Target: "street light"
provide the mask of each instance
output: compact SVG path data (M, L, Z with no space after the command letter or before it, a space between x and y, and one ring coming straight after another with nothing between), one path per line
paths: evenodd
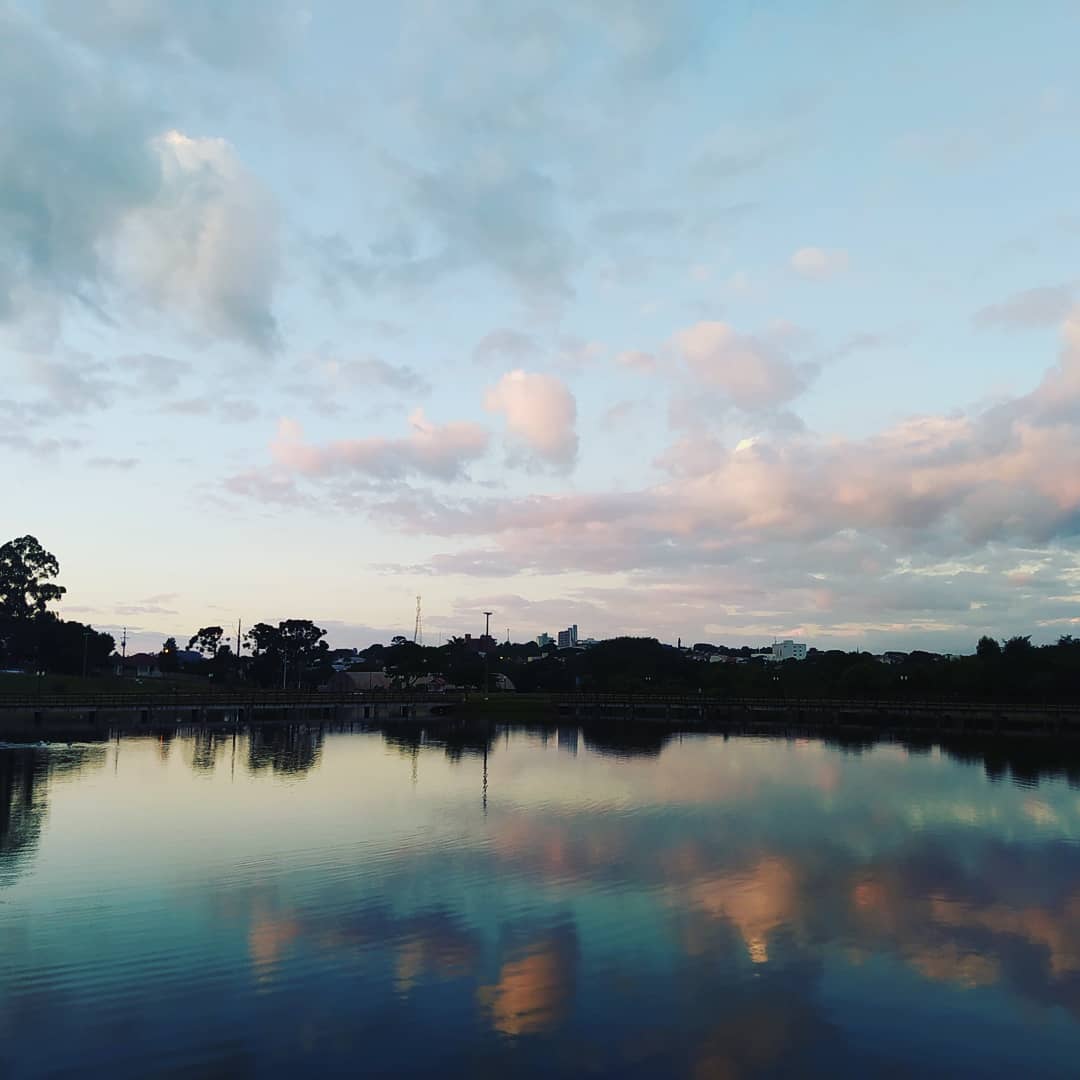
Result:
M485 701L489 693L489 667L488 652L490 637L490 619L493 612L489 611L483 611L486 619L484 640L483 644L484 648L484 687Z

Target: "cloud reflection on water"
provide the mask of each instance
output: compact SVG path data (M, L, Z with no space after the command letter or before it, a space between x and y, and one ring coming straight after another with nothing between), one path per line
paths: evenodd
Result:
M183 973L184 957L213 941L243 994L298 1016L292 1053L325 1054L336 1038L376 1047L426 1025L451 1024L461 1047L489 1038L497 1045L484 1051L504 1072L513 1070L513 1046L558 1042L569 1070L627 1071L627 1075L743 1076L829 1060L843 1074L848 1018L835 1012L837 994L890 997L891 1008L945 1010L963 1001L987 1023L1050 1024L1057 1008L1080 1018L1080 846L1071 841L1080 822L1077 794L1060 780L1046 779L1038 792L996 783L979 767L936 752L911 756L902 747L843 750L813 741L693 739L669 741L658 755L618 758L569 741L500 734L497 753L490 753L491 792L485 814L479 784L482 750L492 748L471 736L448 740L395 739L389 754L377 736L324 737L317 729L239 737L235 780L223 766L222 739L176 734L177 754L158 738L125 741L119 752L131 770L72 772L98 787L83 799L35 765L30 804L22 773L0 758L8 805L31 806L45 792L52 801L57 836L72 830L92 796L101 842L122 849L133 806L175 844L187 821L165 816L217 798L203 824L221 826L186 852L212 886L172 882L159 863L140 880L138 866L124 867L126 893L103 885L99 906L76 912L82 949L101 931L116 935L138 974L140 952L153 928L158 954ZM32 954L20 945L26 934L0 935L0 957L34 982L34 993L64 985L67 1007L79 1007L78 983L64 982L70 943L57 921ZM43 872L33 892L9 891L25 909L0 909L13 928L29 926L42 897L64 897L71 883L39 834ZM9 811L0 857L19 835ZM27 992L8 1005L38 1018ZM174 794L166 810L153 797L163 784ZM156 995L173 992L167 979L154 984Z

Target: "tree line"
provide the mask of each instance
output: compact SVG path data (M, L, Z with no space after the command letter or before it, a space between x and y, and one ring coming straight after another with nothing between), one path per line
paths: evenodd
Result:
M474 641L452 638L443 645L426 647L399 636L361 651L329 649L325 630L308 619L286 619L275 624L257 622L237 643L219 625L198 628L183 651L174 637L166 639L155 661L164 675L211 678L222 684L241 680L266 688L313 688L327 683L334 673L334 661L355 660L355 670L385 672L394 685L405 689L437 676L450 685L478 689L493 684L494 675L505 675L518 692L696 693L726 696L882 698L901 697L964 700L1080 700L1080 641L1067 634L1051 645L1035 646L1027 635L1000 642L984 635L972 656L949 658L923 651L889 655L894 663L883 663L866 652L810 649L806 660L770 664L752 660L750 646L735 649L703 643L681 650L646 637L617 637L583 649L558 650L554 645L491 643L485 655ZM0 546L0 670L45 671L71 675L109 670L116 644L113 636L76 621L62 619L48 608L66 594L58 584L59 562L32 536L23 536Z

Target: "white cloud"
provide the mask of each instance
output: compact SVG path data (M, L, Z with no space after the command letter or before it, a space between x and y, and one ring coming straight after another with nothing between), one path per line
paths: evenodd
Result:
M794 271L804 277L816 280L824 280L845 272L849 265L849 257L846 251L838 249L825 249L817 247L805 247L798 250L791 256L790 265Z
M562 381L554 376L515 370L505 375L485 395L485 409L504 414L508 434L516 445L523 448L534 458L551 465L569 468L577 458L578 440L576 429L576 403L572 393Z
M171 130L151 142L163 175L161 187L153 201L129 212L121 227L116 246L118 262L126 279L159 306L179 312L210 335L241 340L263 349L274 346L278 333L271 305L278 272L277 212L268 193L242 163L231 145L224 139L191 137Z

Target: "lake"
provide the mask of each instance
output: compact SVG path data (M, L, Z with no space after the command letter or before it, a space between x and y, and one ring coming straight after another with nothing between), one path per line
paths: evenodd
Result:
M1057 767L1048 753L829 743L810 738L591 734L575 729L494 729L490 739L292 726L233 731L191 729L36 747L0 746L0 1076L212 1077L353 1075L706 1077L799 1076L1076 1076L1080 1047L1080 770Z

